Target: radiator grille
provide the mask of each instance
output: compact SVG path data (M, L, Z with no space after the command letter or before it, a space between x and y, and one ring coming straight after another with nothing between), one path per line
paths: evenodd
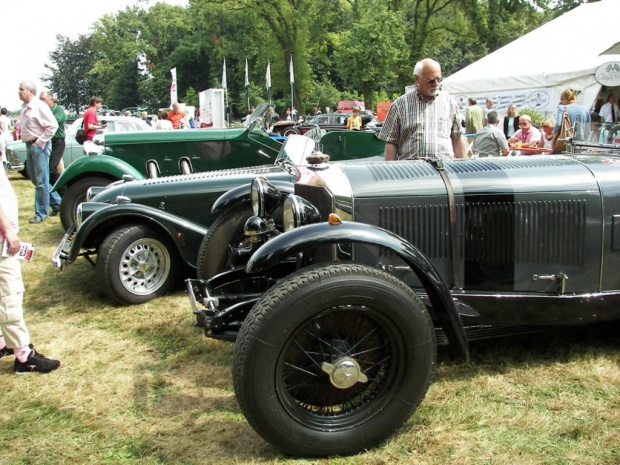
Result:
M447 204L441 205L403 206L380 207L379 212L379 226L397 234L420 249L429 259L447 259L449 255L449 217ZM384 255L387 251L382 249L380 254Z
M586 200L552 200L546 201L505 202L466 202L465 206L457 207L458 222L461 226L461 258L468 262L489 263L558 264L580 266L584 263L585 248ZM378 212L379 226L397 234L416 246L430 259L448 259L450 255L449 238L449 214L447 205L437 205L380 207ZM389 253L382 249L381 255Z

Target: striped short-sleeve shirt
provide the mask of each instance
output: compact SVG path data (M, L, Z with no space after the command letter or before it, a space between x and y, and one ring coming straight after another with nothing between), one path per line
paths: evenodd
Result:
M382 140L394 144L398 147L398 159L413 159L422 157L437 158L454 158L454 153L452 141L461 137L462 133L461 119L456 102L449 94L440 91L435 98L427 102L421 99L419 95L415 90L396 99L390 108L388 115L378 136Z

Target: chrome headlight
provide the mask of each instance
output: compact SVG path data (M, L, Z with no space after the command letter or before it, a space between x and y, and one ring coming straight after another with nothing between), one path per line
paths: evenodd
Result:
M102 192L107 188L104 186L91 186L91 187L87 189L86 198L86 202L88 202L92 200L95 196L101 192Z
M285 232L302 226L320 222L320 214L317 208L305 199L296 195L289 195L284 202L283 211L283 224Z
M83 211L82 207L83 203L79 203L76 209L76 221L78 230L80 228L82 223L83 223Z
M252 208L255 215L263 218L268 216L281 204L282 195L279 190L264 178L255 178L251 187L251 198Z
M79 204L76 208L76 221L78 228L91 216L95 213L102 209L111 206L107 203L96 202L90 201L92 202L83 202Z

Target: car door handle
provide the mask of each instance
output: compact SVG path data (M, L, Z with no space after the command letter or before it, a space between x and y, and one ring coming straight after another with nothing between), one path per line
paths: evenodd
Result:
M534 274L532 278L533 281L542 280L557 281L556 280L560 281L560 286L559 293L564 294L565 292L566 282L568 279L567 275L563 273L547 275L542 275Z

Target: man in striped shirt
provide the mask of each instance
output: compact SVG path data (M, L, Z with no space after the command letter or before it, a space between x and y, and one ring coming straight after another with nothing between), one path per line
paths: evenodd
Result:
M395 160L425 158L462 158L466 157L467 147L462 132L461 120L455 100L449 94L439 91L442 76L440 64L434 60L427 58L417 63L414 68L415 90L396 99L392 105L378 137L386 142L385 153L385 160Z

